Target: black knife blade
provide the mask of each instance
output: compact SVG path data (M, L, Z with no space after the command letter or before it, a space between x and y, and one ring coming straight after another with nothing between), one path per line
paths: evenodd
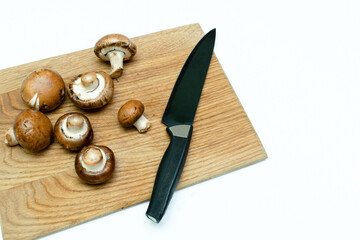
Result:
M214 28L204 36L198 43L192 51L186 61L177 79L162 118L162 122L167 125L166 129L172 139L160 163L158 171L156 176L152 194L146 214L148 218L157 223L161 220L165 212L175 190L184 166L192 134L192 126L201 94L208 70L212 56L215 42L216 31Z

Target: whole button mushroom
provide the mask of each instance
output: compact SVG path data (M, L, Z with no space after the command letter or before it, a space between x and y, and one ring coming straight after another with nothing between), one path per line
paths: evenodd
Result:
M86 109L96 109L100 108L104 106L112 99L114 91L114 86L112 78L106 73L102 71L97 71L93 72L88 72L77 76L68 84L67 88L67 92L69 97L79 108Z
M64 98L65 94L65 84L62 77L55 71L47 68L40 68L33 71L24 78L21 88L21 95L24 102L27 105L31 108L43 112L47 112L53 110L59 106L62 102Z
M121 76L123 71L123 61L129 60L136 54L137 50L136 45L127 37L123 35L119 34L110 34L103 37L95 43L94 51L95 55L101 59L105 61L110 61L111 65L111 72L110 74L111 78L117 78Z
M83 148L77 155L75 161L75 168L76 172L80 179L89 184L97 184L104 183L112 177L115 167L115 159L113 151L109 148L105 146L97 145L90 145Z
M51 143L53 134L52 130L52 126L51 122L47 116L40 111L28 109L20 113L16 118L13 125L7 132L5 136L5 143L10 146L14 146L19 144L23 148L32 152L36 152L40 151L44 149Z
M63 115L59 118L55 124L54 129L55 136L59 143L61 145L65 148L72 151L78 151L83 147L90 144L93 139L93 132L92 127L88 118L84 115L80 113L75 112L71 112Z
M119 109L118 114L118 119L120 123L123 127L128 127L135 126L140 133L144 133L145 132L150 128L151 124L149 120L143 115L145 107L144 106L141 101L135 100L131 100L127 102Z

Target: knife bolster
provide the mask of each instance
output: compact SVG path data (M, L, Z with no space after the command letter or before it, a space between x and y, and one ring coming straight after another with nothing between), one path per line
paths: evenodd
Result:
M169 127L168 130L169 131L172 133L172 136L177 137L188 138L191 129L191 125L174 125L176 126Z

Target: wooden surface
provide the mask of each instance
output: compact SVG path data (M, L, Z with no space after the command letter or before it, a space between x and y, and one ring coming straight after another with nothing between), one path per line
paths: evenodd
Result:
M3 239L33 239L124 208L149 199L159 162L169 143L169 138L162 123L161 118L176 79L186 58L204 33L198 23L138 37L132 38L138 48L138 52L132 61L124 64L124 74L115 83L115 91L113 100L109 105L98 111L87 112L76 108L67 97L63 104L56 110L47 114L54 125L61 115L70 111L78 111L86 114L92 123L94 131L94 144L106 145L114 151L116 159L116 167L113 178L104 185L92 186L80 182L74 170L74 160L76 153L66 151L55 140L49 148L39 153L28 153L19 147L8 147L1 140L0 151L0 209ZM218 61L215 55L213 56L195 119L193 136L184 170L178 188L183 188L257 162L267 157L263 147ZM26 107L22 102L19 92L21 82L28 73L39 67L48 67L60 73L67 83L74 75L93 70L101 70L109 72L110 66L97 58L90 49L80 51L6 69L0 71L0 134L3 136L17 114ZM117 112L121 105L129 99L140 99L145 105L145 115L153 124L146 134L139 134L135 128L125 129L120 126L117 120Z

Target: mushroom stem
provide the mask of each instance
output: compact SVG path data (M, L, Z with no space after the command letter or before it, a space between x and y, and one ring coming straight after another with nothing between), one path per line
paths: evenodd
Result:
M83 160L86 165L94 165L99 163L102 159L102 154L100 149L95 148L91 148L87 151L86 151L83 157Z
M93 147L91 147L83 154L81 162L82 165L87 171L92 172L98 172L103 170L106 162L106 160L103 156L103 152L101 149Z
M98 87L99 83L99 81L97 77L97 74L93 72L89 72L91 73L83 74L85 75L81 76L81 83L84 88L87 92L90 92L94 90Z
M6 132L5 137L5 144L7 144L9 146L14 146L18 144L18 142L15 135L14 128L12 127Z
M116 78L121 76L123 69L123 59L125 55L124 52L116 50L114 50L107 53L110 59L111 67L111 71L110 75L112 78Z
M144 133L145 132L149 129L151 125L149 120L143 115L141 115L137 121L133 124L137 129L140 133Z
M66 122L66 126L69 131L69 132L74 133L78 132L83 128L84 124L84 120L80 117L76 115L73 115L68 117Z

